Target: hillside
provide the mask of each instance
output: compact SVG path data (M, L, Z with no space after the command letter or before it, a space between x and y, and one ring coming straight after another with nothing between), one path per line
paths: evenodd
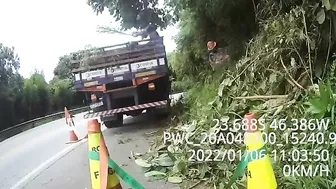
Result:
M169 62L177 80L173 84L175 91L187 91L186 98L175 107L170 129L159 134L150 151L140 156L136 163L145 168L147 174L159 178L168 178L168 181L179 183L183 181L182 186L191 183L199 183L211 188L225 188L232 176L239 162L239 154L245 151L245 145L241 143L244 132L240 130L224 129L218 132L218 124L234 126L234 119L242 119L246 113L252 112L265 121L264 129L268 151L277 180L278 188L334 188L336 183L334 164L335 142L333 138L335 134L335 98L333 94L335 89L335 57L333 53L335 48L335 18L336 2L326 0L320 1L236 1L185 1L170 1L165 10L174 10L173 18L178 18L180 31L176 39L178 50L169 56ZM209 63L206 45L209 40L215 40L217 44L229 52L232 59L223 66L212 71ZM206 143L196 146L183 141L177 142L178 134L193 133L189 140L198 143L202 140L202 133L228 136L233 133L235 137L233 141ZM216 157L214 151L227 152L235 152L233 159L214 162L206 162L206 157ZM316 168L318 174L304 170L297 173L288 169L294 166ZM232 187L246 188L246 176L239 177ZM316 125L327 122L326 127L308 129L309 125ZM191 162L191 157L201 157L199 162ZM168 136L172 137L175 133L175 140L165 141ZM324 151L325 155L310 155ZM317 136L325 138L318 142ZM296 130L292 128L300 125L300 129Z

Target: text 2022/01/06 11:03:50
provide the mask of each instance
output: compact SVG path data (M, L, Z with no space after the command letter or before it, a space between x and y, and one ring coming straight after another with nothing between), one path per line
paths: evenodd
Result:
M237 160L241 161L242 160L250 159L252 161L260 159L266 157L267 154L271 155L272 159L276 162L277 161L290 162L303 163L308 162L306 163L328 162L330 159L330 152L326 149L315 149L311 150L303 149L298 149L292 148L294 149L284 150L285 149L277 150L275 149L270 151L262 150L258 152L249 154L249 156L243 156L245 152L241 150L229 149L191 149L188 151L190 154L188 160L192 162L196 161L197 162L215 162L228 161L232 162Z
M267 153L266 150L262 150L258 153L253 153L248 157L243 155L244 151L240 150L228 149L221 150L217 149L216 150L210 149L198 149L196 150L192 149L188 151L190 155L188 158L188 161L193 162L228 162L235 162L245 160L248 158L252 161L270 157L274 162L279 161L285 162L282 168L282 172L284 176L308 176L312 177L317 176L328 176L330 173L330 169L328 163L330 159L329 151L325 149L321 150L291 149L293 150L273 150ZM265 156L269 155L268 157Z

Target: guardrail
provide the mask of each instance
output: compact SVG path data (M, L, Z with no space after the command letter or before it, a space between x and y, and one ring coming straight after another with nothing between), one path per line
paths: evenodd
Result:
M0 131L0 142L1 142L11 137L20 133L36 127L45 123L56 120L57 119L63 118L65 115L64 111L62 112L56 113L42 117L31 120L15 125L4 130ZM83 113L81 112L89 111L89 106L84 107L78 108L70 110L69 109L69 113L74 114Z

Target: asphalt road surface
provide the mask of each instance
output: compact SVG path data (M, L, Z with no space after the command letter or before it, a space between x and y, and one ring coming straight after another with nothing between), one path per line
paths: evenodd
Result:
M68 147L70 145L65 143L69 141L69 129L65 122L65 119L60 119L29 130L14 136L0 143L0 189L8 189L14 185L40 165L60 152ZM76 114L74 120L80 137L85 136L86 130L85 121L83 118L83 114Z
M63 118L26 131L10 138L0 143L0 189L17 189L21 188L30 189L57 189L61 188L68 189L87 189L91 188L91 183L89 175L88 145L86 139L74 144L66 144L69 140L69 129ZM143 170L135 164L133 160L129 159L131 152L146 152L149 147L149 143L152 139L146 135L146 133L158 130L166 125L164 121L159 121L151 119L146 115L142 115L134 118L125 117L124 126L118 128L108 129L102 124L103 133L111 158L115 161L127 172L146 187L146 189L175 188L179 187L166 183L157 181L153 182L144 177ZM84 137L87 132L87 120L83 120L84 113L75 115L74 121L80 138ZM181 96L181 93L174 96L174 101ZM124 189L129 187L125 183L121 182Z

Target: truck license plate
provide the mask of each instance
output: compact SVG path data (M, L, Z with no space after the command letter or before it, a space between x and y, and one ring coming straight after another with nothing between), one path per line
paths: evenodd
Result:
M103 102L99 102L97 103L91 104L90 107L92 109L99 107L103 105Z

